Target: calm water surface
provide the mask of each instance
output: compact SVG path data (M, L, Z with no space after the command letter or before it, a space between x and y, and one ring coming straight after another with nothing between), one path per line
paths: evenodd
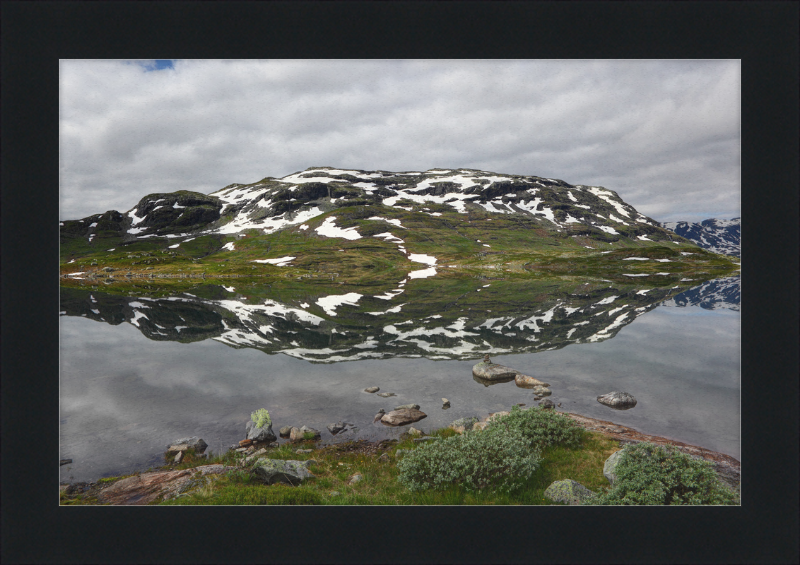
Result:
M73 459L73 464L61 467L61 481L86 481L161 465L167 443L190 434L202 437L216 453L243 439L248 415L257 408L268 407L276 433L281 426L306 424L322 431L323 440L396 438L405 430L371 423L380 408L390 411L396 405L416 402L429 417L413 425L425 431L444 426L461 416L483 416L519 403L534 405L533 393L510 382L485 386L472 379L471 368L481 354L472 359L385 358L322 364L250 348L238 349L211 339L189 343L151 340L132 323L109 324L78 316L60 317L60 457ZM640 314L612 337L595 343L575 343L556 350L492 355L493 360L550 383L553 401L562 404L560 410L613 421L646 433L664 436L740 457L740 312L696 306L675 307L675 301ZM595 397L614 390L628 391L639 400L635 409L616 411L599 404ZM324 427L340 420L357 425L357 432L333 438ZM370 385L398 395L386 399L361 391ZM449 398L452 408L443 411L441 397Z

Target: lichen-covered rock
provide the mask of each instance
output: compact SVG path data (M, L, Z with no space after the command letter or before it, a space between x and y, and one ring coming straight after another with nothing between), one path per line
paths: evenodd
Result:
M466 418L461 418L452 422L448 427L461 434L467 431L472 429L475 423L477 423L479 419L476 417L464 417Z
M595 493L588 489L576 481L569 479L562 480L553 482L544 492L545 497L553 501L566 503L570 505L579 505Z
M633 407L638 403L634 396L626 392L614 391L597 397L597 401L605 405L615 409L629 409Z
M604 476L608 479L612 486L616 477L615 470L623 450L620 450L613 453L605 462L603 468L603 472Z
M409 424L418 421L427 417L427 414L417 409L402 409L400 410L394 410L383 415L380 421L386 425L397 426Z
M246 428L247 433L245 438L257 442L271 442L277 439L272 429L272 422L262 427L257 427L255 423L252 420L247 423Z
M472 373L474 377L488 381L499 380L510 380L515 378L519 371L502 365L492 363L491 361L483 361L473 366Z
M260 459L253 466L250 473L259 480L267 484L274 484L279 482L295 486L300 484L301 482L314 476L307 468L309 461L284 460L266 459Z
M541 381L533 377L521 374L517 374L515 377L515 383L518 387L525 388L530 388L538 386L543 387L551 386L549 384Z

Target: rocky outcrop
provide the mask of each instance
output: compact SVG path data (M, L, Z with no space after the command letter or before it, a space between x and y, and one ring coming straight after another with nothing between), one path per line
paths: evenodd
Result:
M399 410L394 410L383 415L380 420L384 424L392 426L399 426L409 424L418 421L427 417L427 414L417 409L403 409Z
M259 459L253 466L251 470L252 476L261 481L267 484L283 483L296 486L305 480L315 476L306 468L313 460L304 461L290 460L278 460L277 459Z
M160 499L168 500L205 484L205 480L198 480L207 475L213 475L224 474L236 468L215 464L197 467L192 469L158 472L144 473L122 479L99 491L97 498L101 504L120 505L145 505Z
M252 420L247 423L246 428L247 433L246 438L256 442L271 442L277 439L272 429L272 422L262 427L257 427L255 423Z
M556 481L547 487L544 493L545 497L555 502L560 502L572 505L579 505L591 497L595 493L582 485L576 481L569 479Z
M570 413L562 413L587 430L599 432L608 437L619 440L621 444L648 442L658 445L672 445L684 453L702 458L714 463L715 470L720 478L733 488L737 488L740 483L740 461L728 455L666 438L641 433L631 428L610 422Z
M636 406L637 402L634 396L626 392L614 391L597 397L598 402L614 409L621 410L626 410Z

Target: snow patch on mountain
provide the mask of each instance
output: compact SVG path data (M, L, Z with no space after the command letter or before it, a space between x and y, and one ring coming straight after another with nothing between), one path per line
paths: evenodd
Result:
M741 257L741 218L734 218L729 220L723 219L707 219L698 223L682 222L663 222L661 226L695 243L699 246L714 252L737 257Z

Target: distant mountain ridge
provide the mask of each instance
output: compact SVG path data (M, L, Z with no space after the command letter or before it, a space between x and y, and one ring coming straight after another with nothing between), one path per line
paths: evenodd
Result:
M663 222L661 226L695 243L699 246L714 252L737 257L741 256L740 244L741 232L741 223L740 218L734 218L730 220L706 219L699 223L679 222Z
M355 206L381 206L403 211L424 213L433 216L456 212L466 215L470 211L505 215L514 214L533 217L551 228L582 231L589 236L613 241L621 237L644 241L674 240L672 233L663 231L658 222L641 214L611 190L595 186L573 185L562 180L535 176L504 174L468 169L433 169L422 172L402 172L347 170L324 167L314 167L280 178L268 177L251 184L231 184L208 195L189 191L148 194L135 207L124 213L113 211L61 223L62 233L92 239L94 235L119 235L127 242L153 237L187 237L200 234L235 234L258 228L266 234L293 227L339 208Z

